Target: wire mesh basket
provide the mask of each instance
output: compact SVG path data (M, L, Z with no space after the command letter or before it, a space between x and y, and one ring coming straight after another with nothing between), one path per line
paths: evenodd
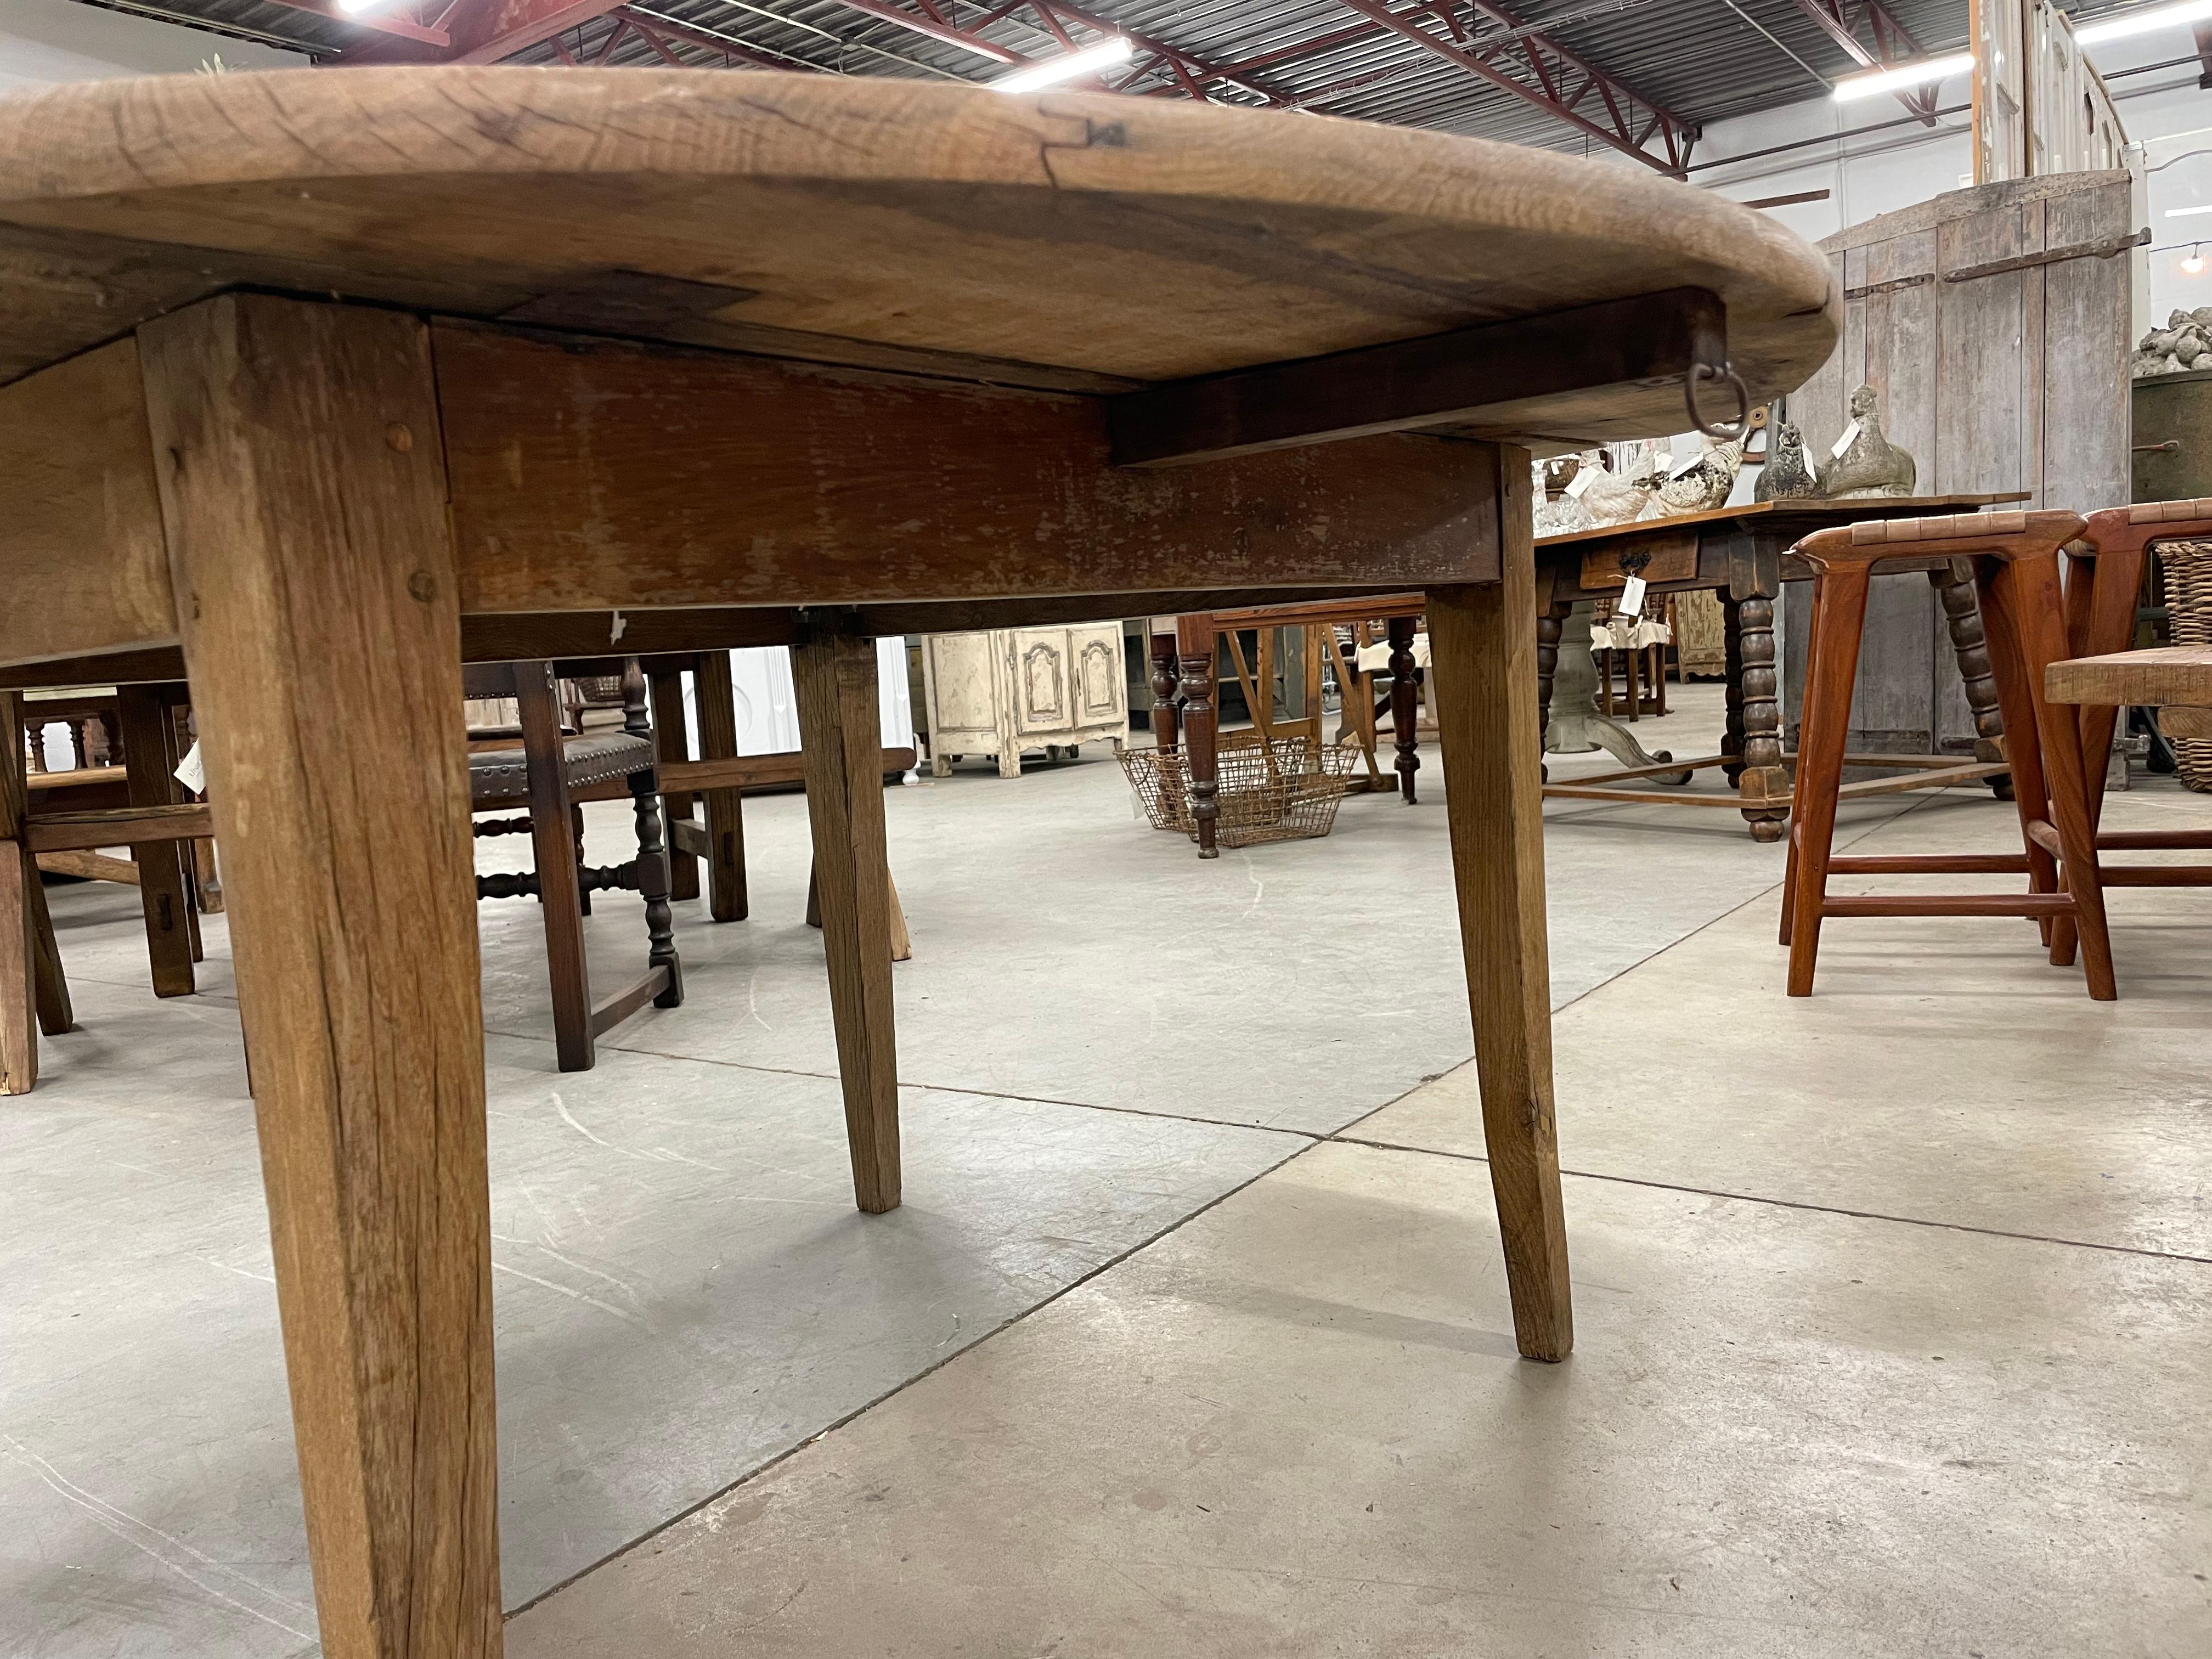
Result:
M1236 848L1286 840L1325 836L1333 828L1339 805L1350 787L1358 750L1334 745L1316 746L1304 735L1266 739L1255 732L1233 732L1218 738L1216 758L1217 807L1216 839L1219 846ZM1121 750L1121 764L1152 826L1198 838L1191 811L1188 760L1182 749L1132 747Z
M2177 645L2212 646L2212 541L2160 541L2157 550L2164 572L2173 639ZM2212 739L2179 738L2171 740L2183 782L2193 790L2212 793Z

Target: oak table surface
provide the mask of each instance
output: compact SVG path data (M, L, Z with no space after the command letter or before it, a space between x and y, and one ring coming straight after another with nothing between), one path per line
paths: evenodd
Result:
M856 1201L873 1212L899 1202L900 1164L872 635L1389 592L1426 594L1471 1018L1516 1344L1531 1358L1565 1359L1573 1340L1553 1115L1537 745L1528 441L1553 444L1682 428L1686 380L1735 374L1754 402L1793 388L1828 356L1841 310L1824 259L1774 222L1703 191L1599 163L1413 130L1163 100L775 74L446 67L166 77L64 86L0 104L0 686L187 678L201 728L248 1042L321 1636L331 1659L473 1659L501 1650L484 1089L460 661L792 644ZM40 920L18 764L0 780L0 1057L22 1061Z

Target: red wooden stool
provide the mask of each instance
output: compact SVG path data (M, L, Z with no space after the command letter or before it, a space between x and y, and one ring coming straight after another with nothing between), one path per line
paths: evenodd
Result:
M2212 540L2212 497L2112 507L2088 514L2084 537L2069 549L2063 581L2069 658L2105 657L2128 651L2133 644L2136 608L2149 550L2159 540ZM2093 832L2100 820L2106 786L2104 759L2111 747L2120 708L2115 704L2080 700L2070 695L2063 701L2077 702L2087 796L2086 809ZM2101 867L2100 886L2212 886L2212 866ZM2212 830L2097 833L2096 845L2100 850L2212 849ZM2057 917L2051 923L2051 961L2063 966L2073 962L2078 940L2072 917Z
M2116 996L2090 818L2080 723L2069 708L2046 705L2043 682L2048 665L2068 655L2058 563L2059 549L2082 532L2085 521L2071 513L2015 511L1861 523L1814 532L1793 550L1815 569L1814 595L1780 936L1790 950L1789 994L1811 994L1822 920L1829 916L2003 915L2071 920L2078 929L2090 995L2099 1000ZM1872 574L1884 566L1931 569L1948 561L1971 561L1984 617L2024 843L2021 854L1834 857L1832 846L1859 648ZM1828 896L1830 873L2027 873L2027 894Z

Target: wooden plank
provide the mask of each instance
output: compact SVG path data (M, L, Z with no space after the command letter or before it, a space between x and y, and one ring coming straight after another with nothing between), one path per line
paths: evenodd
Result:
M161 478L173 574L195 600L180 620L220 841L256 1109L321 1640L331 1659L497 1659L501 1633L483 1036L454 574L429 356L422 325L394 313L236 295L161 319L142 331L150 417L158 452L175 458Z
M590 1006L588 1018L589 1032L594 1039L616 1027L667 990L672 980L672 969L665 964L652 969L635 984L602 998Z
M213 835L210 809L205 803L178 803L149 807L128 807L52 813L33 811L23 836L33 851L39 853L78 851L125 845L145 845L195 840Z
M890 969L892 947L874 642L859 636L830 634L792 650L820 913L857 1203L866 1212L884 1212L900 1203L901 1172L896 1046Z
M2081 704L2212 707L2212 646L2180 645L2053 662L2046 671L2046 696L2052 702Z
M744 856L742 788L733 786L702 788L707 844L704 853L709 916L717 922L742 919L750 913ZM737 757L738 738L731 660L727 652L702 653L695 668L695 701L702 765Z
M804 782L806 774L803 751L783 752L687 763L672 763L667 769L688 787L699 791L778 788ZM626 780L615 779L576 787L568 792L573 803L630 799ZM878 751L883 776L909 770L915 763L915 750L911 748L884 748ZM527 798L517 795L477 802L477 810L506 805Z
M138 347L126 337L0 390L0 477L7 490L5 534L0 534L0 589L9 599L0 609L0 659L61 656L175 639L176 628L140 379Z
M1109 465L1103 407L1096 401L611 343L549 342L477 325L434 325L466 611L749 605L849 605L902 599L926 568L931 586L981 599L1272 584L1410 585L1496 579L1494 484L1478 447L1431 437L1387 436L1245 458L1200 468L1132 471Z
M157 998L192 994L195 986L191 932L192 905L179 848L173 839L130 843L132 858L141 869L140 891L153 988ZM178 804L178 787L169 770L166 708L150 688L136 685L118 688L118 714L131 804L133 812L155 811Z
M2131 258L2080 258L2047 266L2043 274L2046 317L2039 397L2045 413L2041 459L2043 501L2082 513L2124 504L2130 499L2131 428L2128 359L2131 337ZM2122 182L2052 198L2045 208L2049 241L2067 244L2122 236L2130 229L2130 190Z
M1621 387L1685 380L1693 366L1728 362L1726 308L1704 288L1678 289L1127 392L1110 399L1109 418L1115 462L1126 465L1184 464L1305 444L1449 425L1511 436L1534 421L1547 434L1575 432L1577 406L1586 404L1600 419Z
M131 861L90 851L75 850L40 853L35 854L36 866L41 872L136 885L141 883L140 867Z
M564 1073L592 1069L596 1055L579 869L578 833L563 759L563 742L552 665L516 664L514 678L525 754L533 854L545 935L546 960L558 1066ZM627 796L627 784L620 780L610 780Z
M1431 590L1428 604L1455 891L1474 1034L1484 1127L1520 1352L1533 1358L1559 1361L1572 1349L1572 1313L1554 1124L1536 692L1530 467L1527 452L1504 447L1494 453L1506 556L1500 586Z

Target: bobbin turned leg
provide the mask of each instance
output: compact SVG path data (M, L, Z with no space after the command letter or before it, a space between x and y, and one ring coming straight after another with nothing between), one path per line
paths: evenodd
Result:
M1978 762L1994 764L2005 762L2004 723L1995 683L1984 620L1978 603L1972 560L1954 558L1945 568L1929 571L1929 580L1939 595L1960 673L1976 729L1974 752ZM1999 775L1986 781L1998 799L2012 799L2012 782L2008 775Z
M633 796L635 830L638 845L637 889L645 905L648 934L648 968L667 969L667 985L653 997L653 1006L664 1008L680 1006L684 1000L682 966L674 945L671 905L673 882L670 853L665 840L657 773L650 770L628 775L627 784ZM623 679L625 730L629 735L650 738L654 736L653 717L647 712L647 679L636 659L627 662ZM679 721L683 718L680 696L672 715Z
M182 646L201 726L248 1048L322 1646L331 1659L497 1659L501 1644L483 1032L455 568L427 329L398 313L231 294L142 325L138 333Z
M1416 619L1409 616L1387 618L1387 638L1390 647L1389 664L1392 674L1390 707L1401 804L1416 805L1416 775L1420 763L1418 753L1418 687L1416 659L1412 650Z
M1555 1136L1534 641L1527 624L1534 600L1530 468L1525 451L1500 451L1501 583L1429 591L1427 601L1456 898L1473 1020L1484 1129L1520 1353L1534 1359L1562 1360L1573 1346L1571 1302Z
M1769 843L1781 840L1788 810L1767 804L1789 794L1791 782L1784 767L1774 646L1774 597L1770 593L1754 592L1740 599L1734 605L1740 672L1735 680L1741 709L1743 763L1735 780L1746 804L1741 810L1754 841Z
M1176 636L1174 633L1154 633L1149 636L1150 688L1152 695L1151 726L1156 748L1169 749L1177 746L1179 737L1177 703L1179 680Z
M1553 685L1564 619L1568 608L1553 604L1542 608L1537 618L1535 660L1537 680L1538 750L1540 759L1540 778L1548 781L1548 769L1541 763L1541 756L1547 745Z
M1723 623L1725 723L1721 750L1728 763L1722 768L1724 778L1732 786L1737 785L1745 769L1744 750L1746 735L1742 686L1741 637L1737 602L1723 594L1720 596Z

